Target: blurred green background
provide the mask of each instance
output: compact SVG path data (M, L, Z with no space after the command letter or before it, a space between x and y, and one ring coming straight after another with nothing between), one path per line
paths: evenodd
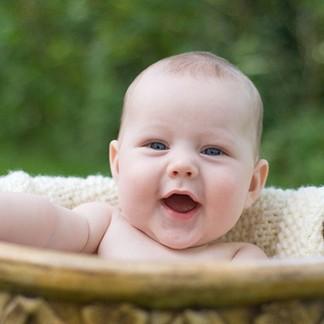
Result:
M237 65L255 82L263 97L265 108L263 155L270 161L271 169L268 185L291 187L303 185L322 185L324 181L324 0L227 1L223 0L122 0L118 1L98 0L2 0L0 9L0 174L5 174L10 170L22 169L33 174L74 175L103 174L108 176L107 150L108 142L117 135L120 108L123 95L128 85L138 72L151 63L163 57L184 51L207 50L225 57Z

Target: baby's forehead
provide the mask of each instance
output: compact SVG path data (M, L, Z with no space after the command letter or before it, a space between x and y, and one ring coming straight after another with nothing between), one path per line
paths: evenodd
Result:
M207 75L178 74L158 68L147 71L138 78L135 81L128 91L124 106L124 120L126 115L130 117L126 119L131 122L135 117L143 113L141 107L145 107L145 112L148 113L147 106L151 107L152 113L157 112L154 107L171 112L167 106L172 106L172 111L173 117L175 111L182 111L183 114L188 112L180 108L196 105L195 113L204 114L205 111L209 114L220 107L224 110L230 110L234 109L233 113L240 111L245 117L242 119L252 121L256 115L250 99L250 95L243 83L237 79L229 78L217 78Z
M191 84L190 80L198 83L205 82L217 84L222 83L235 83L237 87L243 89L242 93L248 94L251 92L248 84L242 79L234 73L216 75L206 68L202 70L193 69L175 70L160 62L151 66L138 75L128 88L125 97L125 107L127 102L131 100L133 96L150 90L157 93L158 87L162 84L167 89L176 83L176 81L181 84L185 90L186 85ZM203 92L204 88L199 91Z
M200 71L197 74L190 70L181 71L181 73L168 69L162 64L152 66L148 69L143 71L132 83L127 90L124 100L124 114L130 109L140 109L138 102L143 100L143 97L151 97L151 100L154 100L154 94L156 94L157 100L163 99L163 95L169 97L173 95L176 99L180 96L191 96L196 95L195 99L204 98L204 96L217 97L218 87L232 89L228 96L228 100L241 97L243 101L248 103L247 114L250 110L254 116L255 96L249 85L245 81L235 75L222 75L218 77L209 72L205 74ZM179 92L174 91L174 88L179 89ZM199 92L195 90L199 87ZM207 86L200 86L203 84Z

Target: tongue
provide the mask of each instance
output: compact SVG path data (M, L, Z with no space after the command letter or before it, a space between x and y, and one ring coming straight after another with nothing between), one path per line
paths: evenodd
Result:
M165 199L164 200L165 204L170 208L180 213L185 213L190 211L194 209L197 205L197 203L192 200L188 195L174 194L169 197Z

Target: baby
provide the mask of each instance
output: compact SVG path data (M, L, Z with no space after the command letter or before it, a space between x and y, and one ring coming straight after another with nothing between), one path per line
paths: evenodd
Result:
M148 67L132 83L125 94L119 137L110 143L110 164L113 177L117 185L119 194L119 207L115 210L105 203L94 202L81 205L71 210L51 204L45 197L26 194L0 193L0 239L4 241L74 252L95 253L107 259L172 261L181 260L241 260L266 258L264 252L255 245L240 242L222 243L217 241L235 225L244 209L250 207L260 195L268 174L268 162L258 156L262 129L262 103L258 91L250 80L235 67L223 59L207 52L190 52L166 58Z

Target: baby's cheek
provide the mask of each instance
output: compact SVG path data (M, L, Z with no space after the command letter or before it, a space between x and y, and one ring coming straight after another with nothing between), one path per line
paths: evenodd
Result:
M229 174L221 174L219 175L214 177L215 181L212 185L213 185L213 190L210 191L214 193L212 194L217 197L217 200L223 201L225 202L232 198L233 194L236 189L237 183L235 177Z
M234 222L236 222L240 215L242 211L246 197L246 190L244 182L242 182L240 178L234 174L229 173L218 177L218 182L214 184L214 189L210 191L214 193L208 198L212 202L214 210L218 210L218 214L221 219L219 219L219 222L224 223L224 226L228 226Z
M120 198L124 201L128 201L132 203L140 203L144 202L148 199L152 199L151 194L155 192L155 188L154 184L153 177L149 169L140 167L137 168L135 164L131 166L129 166L123 170L121 169L118 186Z

